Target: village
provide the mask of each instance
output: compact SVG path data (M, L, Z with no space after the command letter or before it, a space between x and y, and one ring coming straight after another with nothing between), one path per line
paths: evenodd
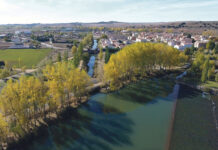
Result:
M158 133L150 140L154 141L161 136L163 142L167 140L166 144L158 144L161 150L164 146L168 150L175 150L170 147L176 147L181 141L187 143L183 133L185 125L187 129L186 136L196 128L194 139L204 138L204 140L209 139L215 143L213 135L218 129L217 113L218 75L218 40L215 34L205 34L204 30L199 27L199 32L193 32L178 30L139 27L135 26L127 27L101 27L79 26L71 27L52 25L44 25L28 28L16 25L13 29L0 30L0 107L1 111L0 116L0 149L31 149L39 145L46 147L39 139L46 138L41 141L47 141L51 136L58 137L62 136L70 143L73 135L79 130L79 137L90 142L84 135L83 130L88 131L88 138L99 136L107 144L115 144L104 137L117 137L118 142L125 145L125 141L119 139L128 136L123 131L137 130L136 136L141 138L141 132L145 135L150 132L150 127ZM144 129L134 127L134 122L140 122ZM207 136L198 134L200 130L210 132ZM165 119L164 130L169 135L162 135L162 124ZM208 125L204 126L200 125L202 120L206 121ZM68 145L63 141L59 144L64 147ZM102 132L93 131L89 126L97 129ZM181 118L185 120L181 123L176 124ZM190 120L197 123L190 126ZM146 136L149 140L153 132ZM205 112L201 112L203 103ZM86 147L82 142L78 145ZM216 30L207 30L208 33L212 32ZM68 134L64 133L66 126ZM106 131L107 135L100 135ZM180 140L174 136L178 134ZM173 127L178 127L174 132ZM18 118L19 122L12 118ZM196 145L190 142L190 146ZM61 129L58 133L56 129ZM41 137L41 133L46 134ZM146 147L151 142L147 142ZM75 143L71 144L75 148ZM135 139L134 143L139 142ZM73 138L75 142L79 142Z
M186 49L186 48L190 48L194 46L196 48L206 48L206 44L208 43L210 38L213 38L211 37L206 37L202 35L196 35L190 36L192 35L186 35L182 33L150 33L140 32L142 33L134 32L128 32L122 31L119 35L113 34L107 32L103 32L102 34L106 34L108 38L106 39L101 39L100 44L101 42L102 47L104 48L108 47L109 48L118 48L122 49L124 46L137 42L151 42L158 43L160 42L168 44L168 45L173 47L182 51Z
M108 48L111 49L121 49L127 45L138 42L142 42L165 43L179 50L183 51L187 48L195 47L196 48L206 48L206 44L210 41L209 40L215 38L211 36L204 36L200 34L195 34L193 35L185 33L169 33L165 32L161 33L155 32L134 32L126 30L122 30L121 32L107 30L105 31L90 31L92 30L82 32L72 28L68 28L66 29L49 31L49 30L34 31L28 30L20 30L12 32L6 33L0 33L0 49L21 49L40 48L44 48L49 47L50 49L52 44L55 47L68 48L70 49L74 45L75 45L81 41L84 36L84 32L92 32L95 39L99 40L99 45L104 49Z
M69 0L0 0L0 150L218 150L218 0Z

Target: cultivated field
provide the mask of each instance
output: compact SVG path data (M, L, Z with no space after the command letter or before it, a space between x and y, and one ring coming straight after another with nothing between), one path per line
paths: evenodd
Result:
M0 50L0 61L4 61L9 63L13 66L20 68L24 66L27 68L33 68L31 67L35 66L48 55L51 51L51 49L9 49L7 50Z

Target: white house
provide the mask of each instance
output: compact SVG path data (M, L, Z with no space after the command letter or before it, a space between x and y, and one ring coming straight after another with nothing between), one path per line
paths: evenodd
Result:
M136 42L146 42L146 39L138 38L136 38Z
M194 43L194 47L197 48L202 48L200 47L205 48L206 48L206 46L207 42L205 41L197 41Z
M181 45L176 45L173 47L179 50L184 50L183 46Z
M173 41L169 41L168 44L170 46L174 47L176 44L176 42L172 40Z

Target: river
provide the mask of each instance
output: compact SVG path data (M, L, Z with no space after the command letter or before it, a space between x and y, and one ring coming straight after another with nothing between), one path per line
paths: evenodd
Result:
M36 150L59 150L57 149L66 150L164 150L167 142L169 129L171 124L172 113L174 105L180 90L180 85L176 84L172 81L164 79L150 79L152 80L140 81L130 85L116 92L107 94L98 93L90 97L90 100L79 108L64 116L68 116L68 119L64 119L50 125L48 129L44 129L39 138L35 138L34 140L30 140L29 144L25 146L25 149Z
M90 58L88 65L88 74L91 78L93 76L94 72L95 60L96 58L93 54Z
M90 58L88 65L89 69L88 67L88 74L91 78L93 76L94 72L95 61L96 59L95 55L92 55ZM94 40L93 46L91 50L95 51L96 49L97 51L98 45L97 40Z

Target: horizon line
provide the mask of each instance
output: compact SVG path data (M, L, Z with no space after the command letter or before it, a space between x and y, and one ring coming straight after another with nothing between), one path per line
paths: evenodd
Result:
M39 24L43 25L44 23L44 25L49 24L47 25L51 24L49 25L56 24L70 24L74 23L87 24L93 24L108 23L117 23L132 24L144 24L159 23L172 23L187 22L218 22L218 20L212 20L214 21L210 20L183 20L179 21L159 21L143 22L133 22L117 21L106 21L90 22L82 22L84 21L79 22L75 21L77 22L61 22L45 23L41 22L35 23L6 23L0 24L0 26L5 25L28 25Z

